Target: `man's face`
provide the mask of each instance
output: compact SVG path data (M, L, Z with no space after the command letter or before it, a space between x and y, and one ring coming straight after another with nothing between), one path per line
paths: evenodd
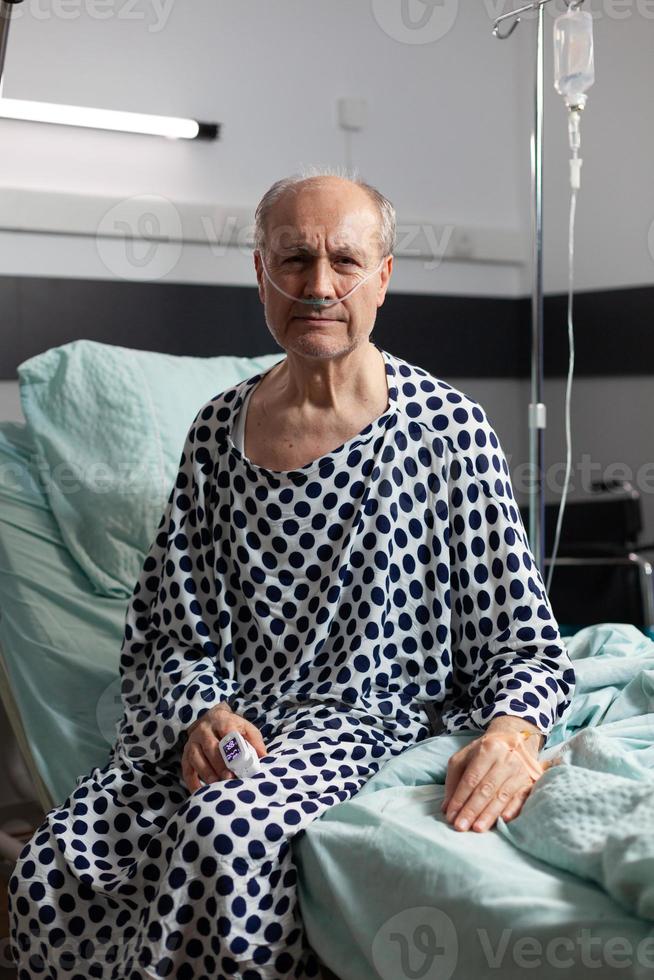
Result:
M374 326L377 309L383 304L392 268L392 256L382 259L379 237L379 212L362 188L340 178L316 178L285 194L271 210L266 230L267 249L264 259L271 278L291 299L281 294L265 277L260 254L254 253L260 297L264 305L267 325L278 343L285 350L316 358L335 357L367 341ZM305 305L300 299L340 300L324 307ZM348 298L340 299L377 267L382 267Z

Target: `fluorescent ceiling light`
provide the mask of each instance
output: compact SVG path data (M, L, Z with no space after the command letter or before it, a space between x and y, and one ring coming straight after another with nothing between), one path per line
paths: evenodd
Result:
M168 137L174 139L216 139L219 131L219 125L210 123L203 123L190 119L127 112L16 99L0 98L0 118L39 122Z

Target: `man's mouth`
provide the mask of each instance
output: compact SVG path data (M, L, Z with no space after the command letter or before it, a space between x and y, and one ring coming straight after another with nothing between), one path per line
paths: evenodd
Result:
M310 316L297 316L292 318L297 319L305 321L318 323L323 322L344 322L339 318L334 318L313 316L309 315Z

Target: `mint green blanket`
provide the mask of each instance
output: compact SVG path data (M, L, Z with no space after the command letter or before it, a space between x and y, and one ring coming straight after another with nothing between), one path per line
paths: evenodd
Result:
M458 833L447 824L440 811L448 758L474 736L442 736L427 740L392 760L349 802L336 807L311 826L296 845L300 874L300 903L310 940L341 980L402 980L409 977L463 980L486 977L507 979L531 977L654 977L654 643L633 626L605 624L584 629L566 642L577 671L577 690L570 710L550 735L544 757L561 757L561 763L545 772L517 819L484 834Z

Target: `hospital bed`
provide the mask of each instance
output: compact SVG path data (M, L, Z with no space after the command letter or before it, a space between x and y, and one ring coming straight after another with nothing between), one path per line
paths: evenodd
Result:
M620 963L620 977L644 978L654 971L654 816L643 822L642 813L654 813L654 642L632 625L601 624L582 629L567 641L577 669L578 687L572 709L551 734L546 754L562 753L563 763L548 770L517 820L486 834L459 834L445 823L440 812L447 759L473 735L438 736L411 748L387 764L352 800L332 808L293 842L299 871L301 905L310 942L332 976L347 980L402 980L412 977L464 980L487 977L560 977L567 972L576 978L610 976L611 963ZM34 433L28 424L0 423L0 684L2 699L44 812L66 799L79 776L106 762L121 712L118 661L127 596L100 593L72 552L43 481ZM261 359L236 366L243 378L258 371ZM600 834L614 827L608 866ZM583 789L583 804L575 805L575 787Z

